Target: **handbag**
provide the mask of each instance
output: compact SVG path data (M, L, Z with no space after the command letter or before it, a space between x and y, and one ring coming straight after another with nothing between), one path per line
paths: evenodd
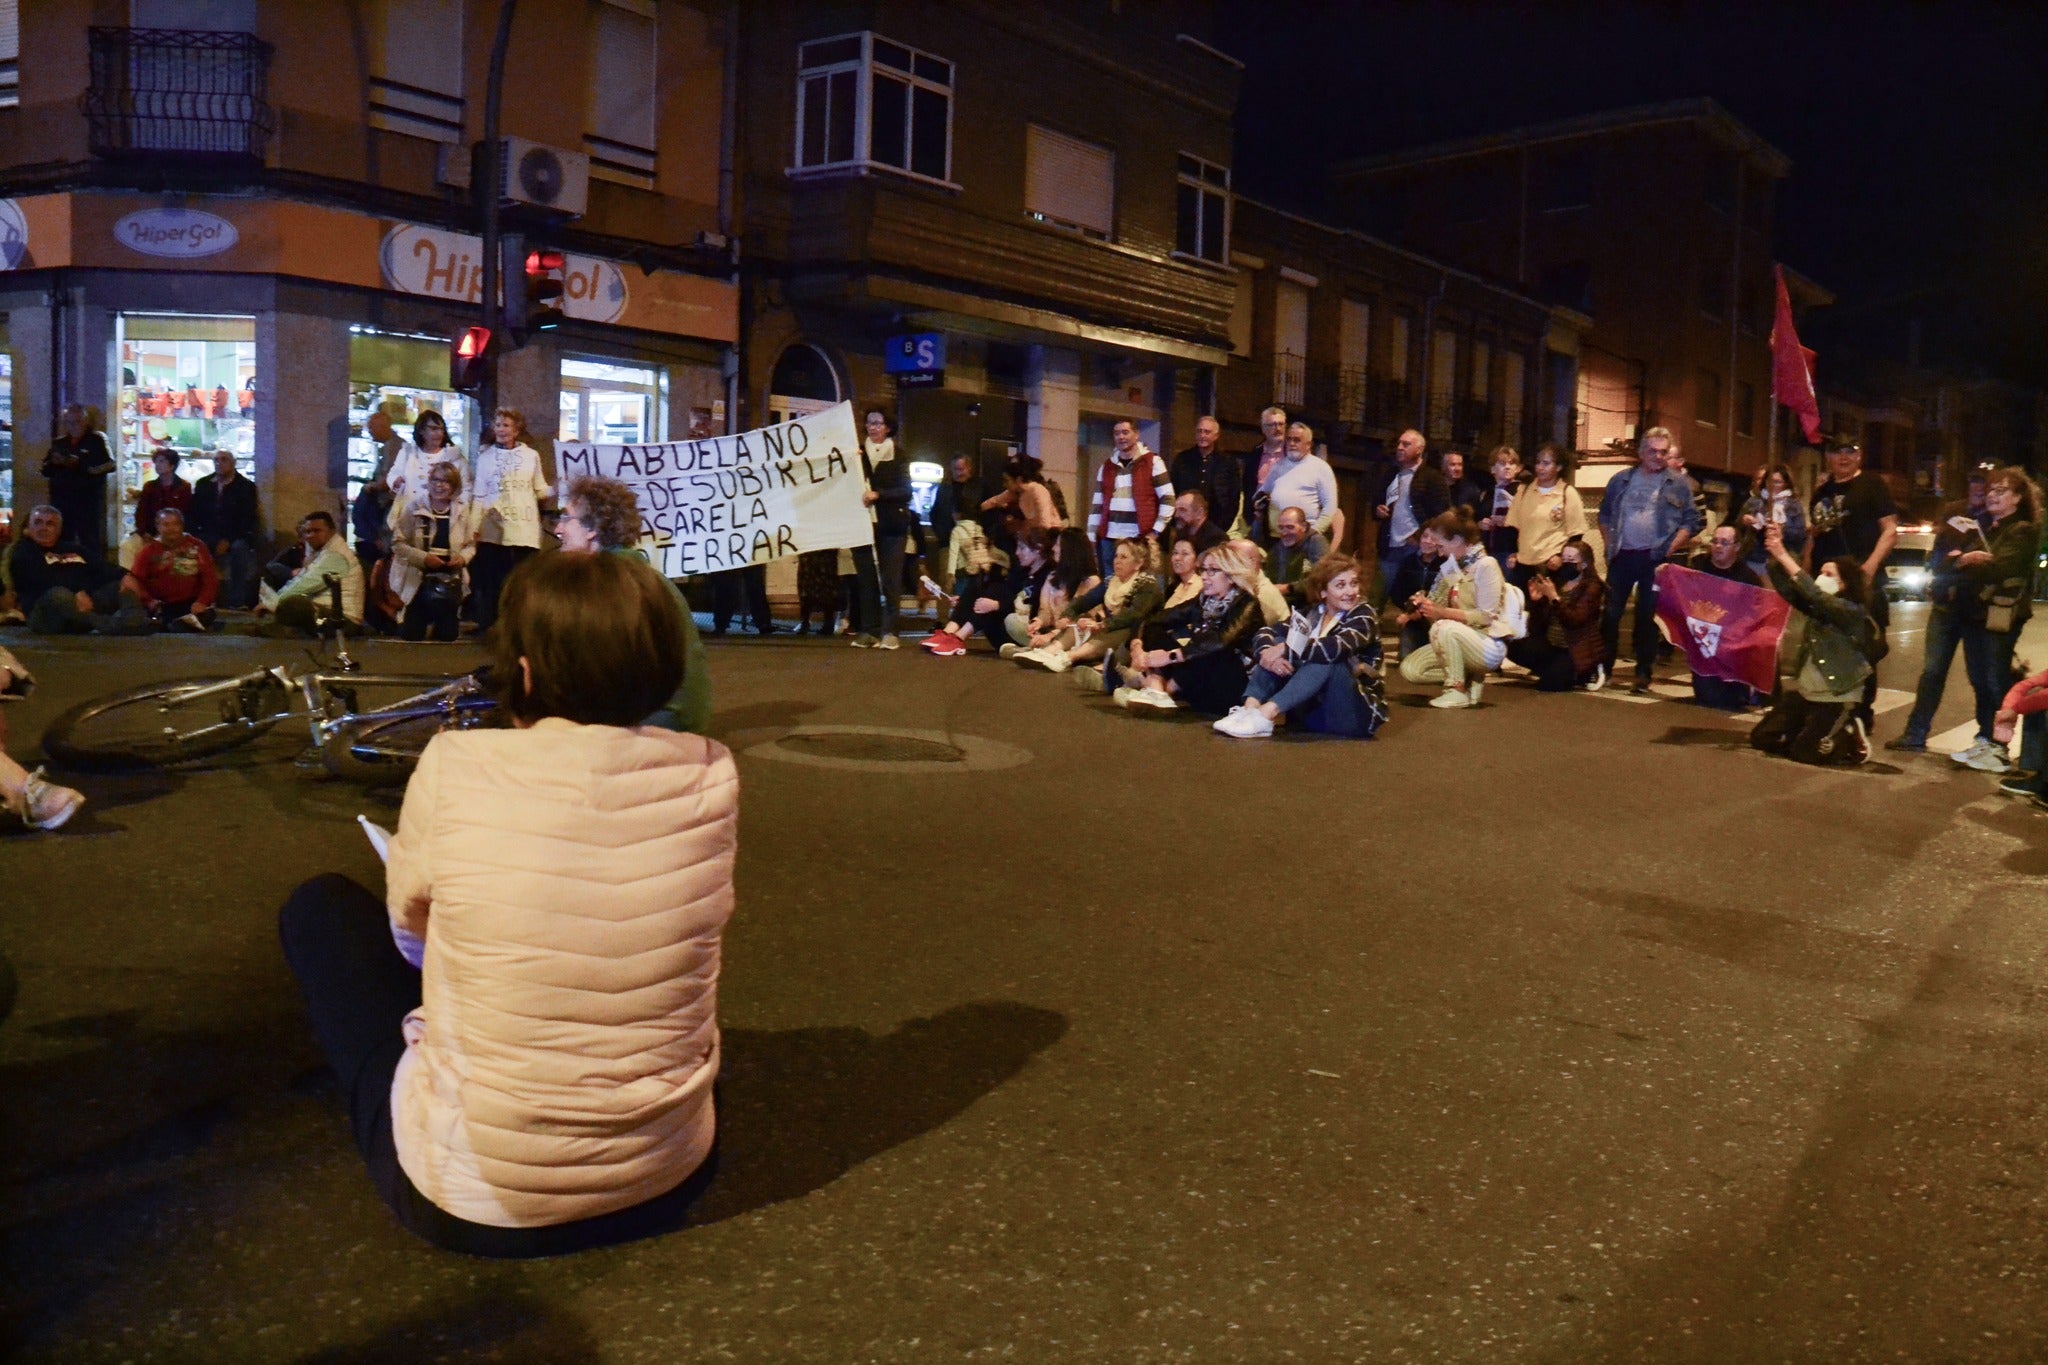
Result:
M2010 580L2005 584L1987 591L1984 626L1989 633L2010 634L2014 629L2018 606L2026 587L2025 582Z

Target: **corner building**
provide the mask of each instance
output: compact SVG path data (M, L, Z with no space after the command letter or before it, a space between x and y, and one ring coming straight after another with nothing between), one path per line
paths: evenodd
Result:
M154 446L176 448L188 480L209 472L208 451L227 447L257 482L267 526L281 536L312 509L340 514L373 465L362 422L382 408L404 435L420 409L440 409L464 454L473 454L484 414L449 388L449 337L479 320L481 257L469 187L498 8L481 0L123 0L41 0L0 7L0 400L16 438L0 472L0 504L19 516L46 494L39 470L58 408L74 401L98 410L120 465L107 513L114 541L124 534ZM593 0L519 7L509 46L501 131L508 138L507 227L567 253L565 325L502 359L498 401L524 411L553 478L552 439L656 440L726 429L740 298L734 275L727 5L680 0Z

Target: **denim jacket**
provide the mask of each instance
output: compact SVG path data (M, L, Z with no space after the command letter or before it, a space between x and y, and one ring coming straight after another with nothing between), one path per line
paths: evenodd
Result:
M1666 558L1681 531L1697 534L1704 529L1704 519L1696 508L1689 479L1667 471L1659 471L1660 490L1656 505L1656 537L1655 558ZM1643 477L1641 466L1634 466L1615 476L1606 486L1597 518L1610 560L1619 550L1619 525L1623 497L1636 478Z

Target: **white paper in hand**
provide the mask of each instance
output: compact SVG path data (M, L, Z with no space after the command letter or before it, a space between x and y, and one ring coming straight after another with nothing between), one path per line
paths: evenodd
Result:
M390 844L393 837L391 831L369 820L366 816L358 815L357 819L373 849L382 861L388 862Z

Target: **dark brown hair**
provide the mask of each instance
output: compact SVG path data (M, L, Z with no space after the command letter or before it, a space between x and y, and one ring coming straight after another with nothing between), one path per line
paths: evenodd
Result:
M1463 540L1468 547L1479 542L1481 533L1476 521L1461 508L1455 508L1438 515L1426 524L1443 542L1455 538Z
M2014 514L2021 522L2038 524L2040 520L2040 491L2024 469L2014 466L2009 466L1991 473L1985 487L2007 487L2018 497L2019 503Z
M565 508L580 503L586 514L584 522L604 548L637 547L641 541L642 521L635 492L621 481L597 476L582 476L568 486L563 502Z
M649 565L622 554L577 555L556 552L530 556L506 581L496 631L493 676L503 707L525 723L556 716L579 724L635 726L665 703L681 685L685 668L683 629L669 588ZM530 691L521 672L522 657L532 670Z

